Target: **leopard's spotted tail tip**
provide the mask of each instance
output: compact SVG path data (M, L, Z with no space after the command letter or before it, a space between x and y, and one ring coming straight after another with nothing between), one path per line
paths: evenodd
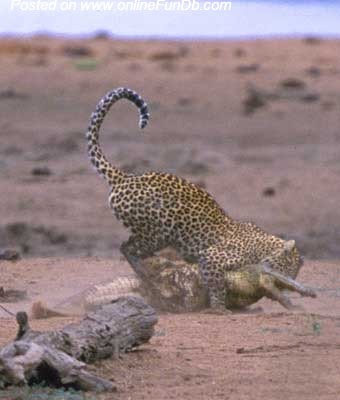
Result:
M129 88L123 87L121 87L109 93L108 96L112 95L113 94L115 98L117 95L117 100L120 98L125 98L130 101L134 103L137 107L139 111L139 125L140 129L144 129L148 123L150 118L149 110L148 109L148 105L145 101L138 93L133 90Z
M149 121L150 117L150 115L148 111L144 112L143 113L141 109L141 112L139 122L139 127L140 129L144 129L147 125Z

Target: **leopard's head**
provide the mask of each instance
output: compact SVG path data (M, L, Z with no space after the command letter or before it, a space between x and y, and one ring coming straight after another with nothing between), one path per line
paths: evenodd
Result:
M268 256L263 259L262 262L268 265L272 269L282 273L291 277L295 279L299 271L303 264L303 258L300 254L297 248L294 240L283 241L283 246L279 248L272 253Z

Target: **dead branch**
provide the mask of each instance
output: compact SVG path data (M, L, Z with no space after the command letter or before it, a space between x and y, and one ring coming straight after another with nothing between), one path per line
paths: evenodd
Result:
M46 332L38 332L30 329L26 313L21 312L16 315L19 328L16 340L4 347L0 352L0 388L12 385L40 383L44 381L52 386L61 387L73 387L83 390L111 390L115 387L111 382L98 377L86 371L86 364L97 360L119 355L147 342L152 337L157 319L155 311L140 298L134 297L125 297L117 299L114 303L105 305L94 312L89 313L82 321L68 325L58 331Z

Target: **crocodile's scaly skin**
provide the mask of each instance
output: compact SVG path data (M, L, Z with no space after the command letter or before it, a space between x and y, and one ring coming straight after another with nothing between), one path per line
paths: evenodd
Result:
M109 284L96 285L85 295L85 305L88 310L100 305L113 301L121 296L132 295L142 296L146 301L156 308L165 311L177 312L202 310L208 306L208 296L197 264L191 264L181 261L171 261L162 257L153 257L143 261L144 279L139 279L134 276L119 277ZM237 270L226 272L225 283L227 289L225 303L226 307L231 310L236 309L242 309L253 304L263 297L268 297L279 302L283 306L288 309L292 309L296 307L290 302L289 297L281 290L286 289L297 292L304 296L316 297L314 291L303 286L289 277L284 276L268 267L263 268L259 265L251 265Z

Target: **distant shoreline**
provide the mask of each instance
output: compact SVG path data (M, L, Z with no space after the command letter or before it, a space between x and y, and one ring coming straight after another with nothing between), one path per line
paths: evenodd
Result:
M232 42L246 41L267 40L290 40L301 39L340 40L340 34L316 34L312 33L298 34L290 34L260 35L232 37L183 36L160 36L162 35L139 36L117 35L110 32L102 31L96 31L85 34L76 34L53 32L38 32L22 33L12 33L0 32L0 39L26 39L42 37L47 38L54 38L74 40L105 39L123 41L141 41L150 40L154 41L185 42L221 42L225 41Z
M85 11L78 8L73 11L63 11L59 9L55 11L23 11L18 8L11 10L9 0L8 5L0 9L1 30L0 35L30 36L47 32L49 36L91 37L98 31L108 32L112 36L120 39L131 38L135 39L211 40L243 40L269 38L296 38L308 36L315 36L327 38L333 38L340 37L340 3L329 1L296 2L266 1L250 1L244 2L237 0L232 0L232 9L224 11L182 10L167 11L163 9L158 9L154 11L90 11ZM95 3L110 3L114 0L99 0ZM200 4L207 2L213 3L214 0L200 0ZM94 0L79 0L79 4L83 2L87 3Z

